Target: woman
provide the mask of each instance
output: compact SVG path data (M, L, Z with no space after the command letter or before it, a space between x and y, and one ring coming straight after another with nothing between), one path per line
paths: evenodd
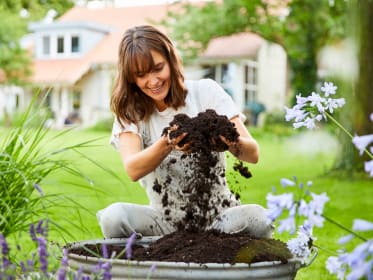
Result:
M259 150L257 143L251 136L244 125L239 111L230 97L217 83L209 79L204 79L197 81L184 81L181 63L175 48L168 37L152 26L137 26L126 31L119 48L118 76L111 100L111 108L116 117L113 127L111 143L119 150L124 167L129 177L134 181L139 181L146 191L150 202L149 206L120 202L111 205L96 214L103 233L106 238L127 237L134 232L143 235L163 235L176 231L187 215L202 215L198 205L191 205L190 194L185 191L192 184L193 160L185 156L189 146L178 147L179 142L186 136L185 132L172 140L168 136L162 134L163 129L169 126L175 115L182 113L192 117L208 109L215 110L217 114L226 116L235 126L239 135L237 142L232 143L223 138L229 149L239 160L254 163L258 162ZM203 213L207 222L203 229L215 229L229 233L245 231L257 237L271 237L273 229L267 222L263 207L256 205L242 205L229 190L225 176L216 176L220 178L211 184L211 196L206 198L211 208ZM213 172L220 174L225 171L225 154L221 152L213 152L217 159Z

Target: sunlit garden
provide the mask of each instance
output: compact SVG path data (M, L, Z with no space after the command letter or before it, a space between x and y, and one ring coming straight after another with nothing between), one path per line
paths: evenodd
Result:
M227 165L225 175L232 193L239 197L242 204L259 204L266 208L266 219L275 226L273 238L282 242L292 257L284 263L294 261L294 280L318 279L373 280L373 66L372 1L366 0L356 1L274 1L262 0L258 1L210 1L205 5L185 5L181 11L170 9L160 24L167 29L182 55L185 65L195 67L197 60L205 68L206 57L198 58L212 38L250 31L281 47L286 54L286 71L283 83L286 94L280 98L285 105L273 110L264 107L256 114L247 103L244 112L247 118L245 124L261 148L258 164L243 163L252 176L240 176L236 168L237 159L226 151ZM131 269L136 269L136 259L132 258L132 249L142 237L133 233L125 242L119 255L108 255L106 243L102 243L98 254L87 247L82 247L95 257L95 266L90 268L71 266L70 245L80 242L105 240L95 213L115 202L126 202L144 205L150 204L146 192L137 181L132 181L126 173L119 153L109 142L112 132L113 118L108 105L105 119L91 112L105 111L95 103L109 102L110 94L91 105L88 121L97 116L97 121L88 126L78 118L61 119L58 126L53 110L67 111L68 102L78 112L91 96L79 97L77 88L86 86L91 92L102 83L85 86L86 78L96 70L108 70L103 66L94 65L63 91L64 80L55 87L38 82L30 86L28 77L32 74L27 53L18 42L26 32L27 23L42 19L42 15L54 11L53 16L58 18L75 5L77 1L31 1L29 5L24 1L13 0L0 3L0 17L6 20L0 31L0 261L0 279L72 279L76 280L101 279L139 279L130 275ZM19 93L14 100L5 98L13 95L14 85L32 89L32 96L21 101ZM150 263L143 279L162 279L162 270L157 271L157 263ZM115 275L114 263L124 255L126 278ZM246 84L242 100L247 100L253 88L261 88ZM104 80L101 85L113 86L112 81ZM269 79L261 79L262 85L269 83L274 83ZM72 99L64 99L69 93L72 89ZM232 60L240 66L239 56ZM248 262L245 267L251 268L252 264ZM252 61L246 65L260 64ZM276 103L275 99L267 104Z
M2 169L2 217L3 221L1 225L10 246L9 261L18 265L23 264L25 271L42 269L45 264L52 271L61 266L63 246L70 242L103 238L94 213L117 200L147 204L143 189L136 182L132 182L126 177L117 151L109 145L110 130L94 129L82 130L75 128L62 131L47 130L43 127L32 126L28 128L21 123L19 128L2 128ZM292 214L297 225L301 224L305 219L300 216L301 199L307 200L307 196L311 193L327 197L322 203L320 220L314 220L312 236L312 247L317 249L318 255L312 264L298 272L297 279L309 279L314 278L335 279L327 269L326 262L330 256L337 256L343 249L347 253L371 238L370 232L352 231L355 218L366 221L365 231L373 227L368 221L372 221L372 180L367 172L348 172L332 171L341 148L333 122L329 119L310 130L306 128L294 129L291 123L285 121L285 109L282 122L271 123L261 128L249 128L252 134L260 144L261 158L257 165L248 165L253 176L249 179L239 176L233 170L233 158L228 156L227 178L233 190L239 192L243 203L258 203L270 207L269 193L273 197L280 194L293 193L298 215ZM282 228L282 233L276 232L275 237L285 241L295 238L295 226L279 223L276 228ZM283 211L275 219L280 221L290 216L291 203L285 202L281 206ZM45 252L44 261L39 249L42 245L40 236L44 236L49 253ZM341 245L337 241L351 234L356 234L354 239ZM34 228L39 228L38 235L29 228L30 223L35 223ZM34 234L34 246L29 236ZM6 263L3 257L2 272ZM370 258L368 251L366 257L368 263ZM33 266L26 267L31 261Z

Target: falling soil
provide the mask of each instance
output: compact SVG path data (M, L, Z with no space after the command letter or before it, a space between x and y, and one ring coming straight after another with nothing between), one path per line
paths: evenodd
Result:
M130 259L140 261L163 261L193 263L228 263L232 264L239 263L250 263L266 261L279 261L285 264L292 256L288 250L285 243L274 239L261 239L253 238L248 235L243 233L229 234L213 231L207 231L197 234L185 231L178 231L162 237L147 247L139 245L134 242L131 248ZM85 245L85 248L79 247L69 249L69 253L80 255L97 257L101 256L102 248L102 244L90 245ZM120 259L126 259L125 244L121 245L106 245L106 250L109 256L114 256Z
M215 111L210 109L200 113L195 117L190 117L185 114L177 114L169 124L169 126L164 128L162 135L167 135L171 140L185 133L187 133L183 140L177 145L181 148L185 148L188 152L184 154L184 159L188 158L194 163L192 177L188 178L187 173L184 178L191 183L188 187L181 191L188 194L185 198L188 202L180 210L185 212L184 218L175 224L178 230L185 230L197 232L202 231L211 223L213 219L222 209L237 205L240 195L234 192L235 202L224 198L216 198L217 203L210 203L214 199L211 186L215 182L221 182L221 177L225 178L225 170L218 175L214 169L219 159L216 152L222 152L227 151L229 147L223 140L224 139L239 153L237 146L239 135L234 124L226 116L218 115ZM162 195L162 202L165 209L165 216L169 215L172 207L168 208L168 195L167 191L169 185L172 184L172 178L161 184L157 181L155 181L152 189ZM235 165L234 170L240 172L241 175L247 178L251 177L250 171L246 168L240 160ZM174 164L176 160L170 163L169 169Z
M131 259L142 261L146 260L163 261L205 263L234 263L241 262L248 263L264 261L273 261L277 260L285 263L291 256L285 244L279 240L254 238L244 233L228 234L206 229L214 217L209 213L218 213L220 209L230 207L232 202L225 199L216 203L211 203L211 184L225 176L225 170L218 175L213 170L218 161L217 152L222 152L228 150L228 145L222 141L221 136L231 143L237 143L239 135L234 125L227 117L219 115L213 110L207 110L192 118L184 114L177 114L162 133L172 139L186 132L186 136L178 145L187 148L188 152L178 160L188 159L195 163L191 178L185 178L192 184L181 191L187 192L186 205L179 209L185 212L185 217L175 225L178 231L165 235L148 247L143 247L135 243L132 247ZM163 182L154 181L153 190L162 196L162 202L166 219L172 209L169 205L168 187L172 182L173 178L169 177ZM250 178L253 174L239 161L234 164L233 170L238 172L243 177ZM124 250L126 244L122 246L108 245L106 249L110 255L115 251L117 256L125 257ZM70 253L93 256L85 248L69 248ZM99 255L102 250L100 244L96 245L85 245L92 251ZM170 168L177 162L174 158L165 165ZM239 199L239 194L235 193L235 199Z

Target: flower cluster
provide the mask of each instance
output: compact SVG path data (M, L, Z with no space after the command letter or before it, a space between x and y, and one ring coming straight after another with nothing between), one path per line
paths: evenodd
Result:
M298 185L298 188L300 192L299 197L295 198L293 192L276 195L272 193L267 193L267 207L266 214L270 222L277 220L284 212L288 212L288 216L278 221L279 223L278 232L286 231L294 234L297 228L296 221L300 216L303 220L303 224L299 226L298 237L289 241L287 245L295 257L306 258L311 254L310 245L315 239L312 235L313 226L319 227L323 226L324 219L323 212L325 203L329 201L329 197L324 193L319 195L309 191L309 189L313 183L309 181L305 187L301 181ZM281 179L281 185L284 187L292 187L297 185L297 178L295 176L293 180L285 178Z
M340 252L338 257L336 256L332 256L328 258L326 266L329 272L336 275L338 279L345 279L346 276L348 280L362 279L364 276L367 279L373 279L373 238L368 240L359 236L364 242L358 245L352 252L348 253L344 251ZM353 230L356 231L373 231L373 223L364 220L358 219L354 219ZM339 240L339 244L345 244L357 235L351 234L344 237ZM346 275L348 269L351 271Z
M310 96L302 97L300 94L296 96L296 105L291 108L285 107L286 113L285 119L288 121L294 120L293 127L296 128L305 127L309 129L312 129L316 127L316 122L319 122L324 119L326 120L328 115L333 113L335 109L345 106L345 99L343 98L334 99L328 96L334 95L336 93L337 87L332 83L325 82L321 89L322 94L312 92Z
M92 272L92 276L83 274L83 266L77 271L72 271L68 269L68 250L63 248L63 255L61 259L61 262L58 268L52 268L48 262L48 258L50 257L50 249L48 253L48 243L47 239L48 227L48 220L41 220L35 225L31 223L29 232L31 239L36 245L37 249L37 253L32 253L30 258L25 261L18 261L19 265L11 261L10 249L4 236L0 232L0 245L1 249L0 256L0 279L6 279L10 280L17 279L39 279L43 280L52 279L65 280L69 279L80 280L100 280L111 280L111 266L110 262L99 262ZM17 248L20 250L23 248Z
M309 129L312 129L316 127L316 121L320 122L323 119L329 118L349 136L352 138L352 142L359 150L361 155L365 152L372 160L365 162L364 167L365 171L373 178L373 146L370 147L370 151L366 149L370 143L373 143L373 134L359 136L355 135L354 137L336 120L330 115L335 111L333 110L344 106L345 102L344 98L333 99L328 96L336 94L337 87L332 82L325 82L321 89L323 96L314 92L311 93L311 96L305 97L298 95L296 97L297 103L291 108L285 107L286 113L285 117L286 121L294 121L293 126L295 128L305 127ZM373 123L373 112L370 117Z
M364 152L372 159L364 164L365 171L373 178L373 146L368 151L367 147L373 143L373 134L360 136L353 136L336 120L331 115L335 109L342 107L345 103L344 98L337 99L333 99L328 96L336 94L337 87L332 83L325 82L321 89L323 96L312 92L311 96L303 97L300 95L296 96L297 104L292 108L285 107L286 112L285 121L294 121L293 126L295 128L305 127L311 129L316 128L316 121L329 118L351 138L353 143L359 151L361 156ZM269 210L269 217L272 219L279 217L284 209L288 210L290 214L288 218L280 222L279 230L289 230L294 233L294 218L296 214L307 217L304 224L300 228L297 238L293 239L288 242L288 246L294 256L305 258L310 255L309 246L309 241L316 240L312 236L312 226L322 226L323 218L327 218L322 213L325 202L329 200L325 194L316 198L315 202L311 202L307 205L317 204L311 207L303 207L304 202L300 201L294 203L293 194L285 194L275 197L270 194L267 198ZM355 280L364 278L369 279L373 279L373 239L368 240L356 233L356 231L364 231L373 230L373 223L359 219L354 220L353 230L350 230L330 219L327 220L331 222L350 233L350 234L340 239L338 243L343 244L349 241L355 236L364 242L357 245L353 251L349 253L341 251L338 256L329 257L327 263L327 268L329 272L336 275L338 279L344 279ZM286 180L289 185L294 185L296 183ZM370 120L373 121L373 112L370 116ZM311 193L311 196L315 198L315 195Z

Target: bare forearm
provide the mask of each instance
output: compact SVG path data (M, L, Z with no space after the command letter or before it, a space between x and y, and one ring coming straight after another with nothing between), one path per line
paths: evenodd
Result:
M172 150L172 146L168 144L166 137L162 137L152 145L145 149L137 153L126 159L124 157L123 160L125 169L129 177L134 181L136 181L141 178L153 171L164 159Z
M229 150L234 156L240 160L251 163L257 163L259 158L259 147L257 143L253 138L249 137L244 137L240 136L237 142L232 145L230 145Z

